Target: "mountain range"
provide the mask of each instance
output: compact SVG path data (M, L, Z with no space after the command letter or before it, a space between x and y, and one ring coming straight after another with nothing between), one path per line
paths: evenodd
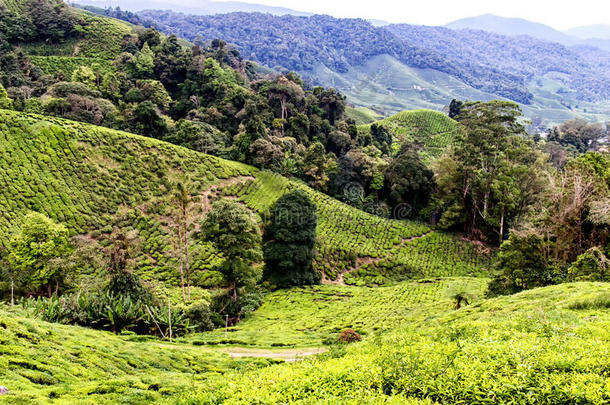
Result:
M186 0L177 1L157 0L75 0L74 4L93 6L103 8L114 7L119 7L123 10L135 12L147 9L152 9L171 10L179 12L195 14L208 15L237 12L255 12L268 13L274 15L286 15L309 16L314 14L281 7L276 7L236 1Z
M328 16L278 16L267 13L233 13L217 15L196 15L156 10L138 12L139 17L163 32L180 36L189 40L221 38L235 46L244 57L275 69L296 71L313 84L335 87L345 94L352 105L367 107L385 116L405 109L424 108L440 110L453 98L477 100L506 99L520 103L527 116L541 125L551 125L577 116L604 121L610 119L610 52L586 45L570 46L525 35L509 36L482 30L395 24L379 27L361 19L340 19Z
M508 36L520 36L524 35L539 39L546 41L555 42L568 46L592 46L610 51L610 25L596 25L577 27L563 32L546 25L529 21L524 19L502 17L489 14L479 16L461 19L447 24L446 27L457 30L466 29L481 30Z

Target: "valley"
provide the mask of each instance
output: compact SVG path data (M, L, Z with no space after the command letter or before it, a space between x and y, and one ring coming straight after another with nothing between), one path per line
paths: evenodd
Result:
M421 404L608 404L610 400L610 249L609 59L603 50L550 42L533 34L557 35L539 26L500 20L514 29L531 30L528 37L478 30L396 24L334 17L257 4L182 1L170 10L138 11L145 3L102 9L96 1L84 9L56 0L0 0L0 404ZM575 33L603 32L603 27L584 27ZM485 17L452 24L484 24Z

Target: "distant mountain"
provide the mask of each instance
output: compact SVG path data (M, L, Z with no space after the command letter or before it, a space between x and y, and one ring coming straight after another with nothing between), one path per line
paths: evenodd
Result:
M162 31L192 40L199 35L204 39L220 38L235 45L244 57L279 70L295 70L314 84L335 87L348 96L348 101L355 105L368 107L379 113L386 114L412 108L442 109L453 98L484 100L503 98L521 103L528 116L554 123L577 116L585 116L594 119L606 119L610 117L608 105L599 101L610 100L610 53L588 46L571 47L526 36L511 37L479 30L452 30L448 28L401 25L377 27L362 19L341 19L318 15L307 17L253 13L235 13L209 16L189 15L167 11L149 10L137 14Z
M446 27L456 30L466 29L477 30L481 30L502 35L511 36L522 36L524 35L550 42L556 42L566 46L574 46L579 45L596 47L610 52L610 25L600 25L581 27L562 32L543 24L533 22L523 19L502 17L489 14L479 16L461 19L453 22L446 25Z
M578 42L578 40L549 26L542 24L533 22L523 19L502 17L490 14L486 14L480 16L461 19L453 22L446 25L447 28L456 29L468 29L481 30L508 36L525 35L552 42L557 42L566 45L572 45Z
M573 28L569 30L565 31L566 34L583 39L601 39L610 40L610 25L606 24L598 24L596 25L584 26Z
M72 0L71 4L96 6L102 8L114 7L119 7L124 10L132 12L151 9L168 10L185 13L205 15L210 15L235 12L255 12L266 13L274 15L285 15L308 16L312 15L311 13L303 12L281 7L275 7L257 4L233 1L222 2L206 0L118 0Z

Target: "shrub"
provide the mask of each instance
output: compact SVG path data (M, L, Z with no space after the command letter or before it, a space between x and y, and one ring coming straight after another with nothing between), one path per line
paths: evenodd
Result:
M342 343L350 343L355 342L363 340L362 339L361 335L352 329L349 328L344 330L338 335L338 341Z

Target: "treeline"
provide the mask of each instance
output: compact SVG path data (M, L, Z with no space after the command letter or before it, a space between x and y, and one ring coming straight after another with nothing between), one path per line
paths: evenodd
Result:
M500 247L494 267L497 273L490 285L490 294L514 293L525 289L568 281L596 280L610 282L610 246L608 239L610 227L610 154L594 152L598 144L609 133L602 126L578 120L569 121L550 131L546 138L528 136L521 122L521 114L517 105L501 101L464 103L453 101L450 111L464 128L463 138L454 149L433 163L437 188L432 202L442 213L439 225L444 228L461 230L473 238L490 242L496 240Z

